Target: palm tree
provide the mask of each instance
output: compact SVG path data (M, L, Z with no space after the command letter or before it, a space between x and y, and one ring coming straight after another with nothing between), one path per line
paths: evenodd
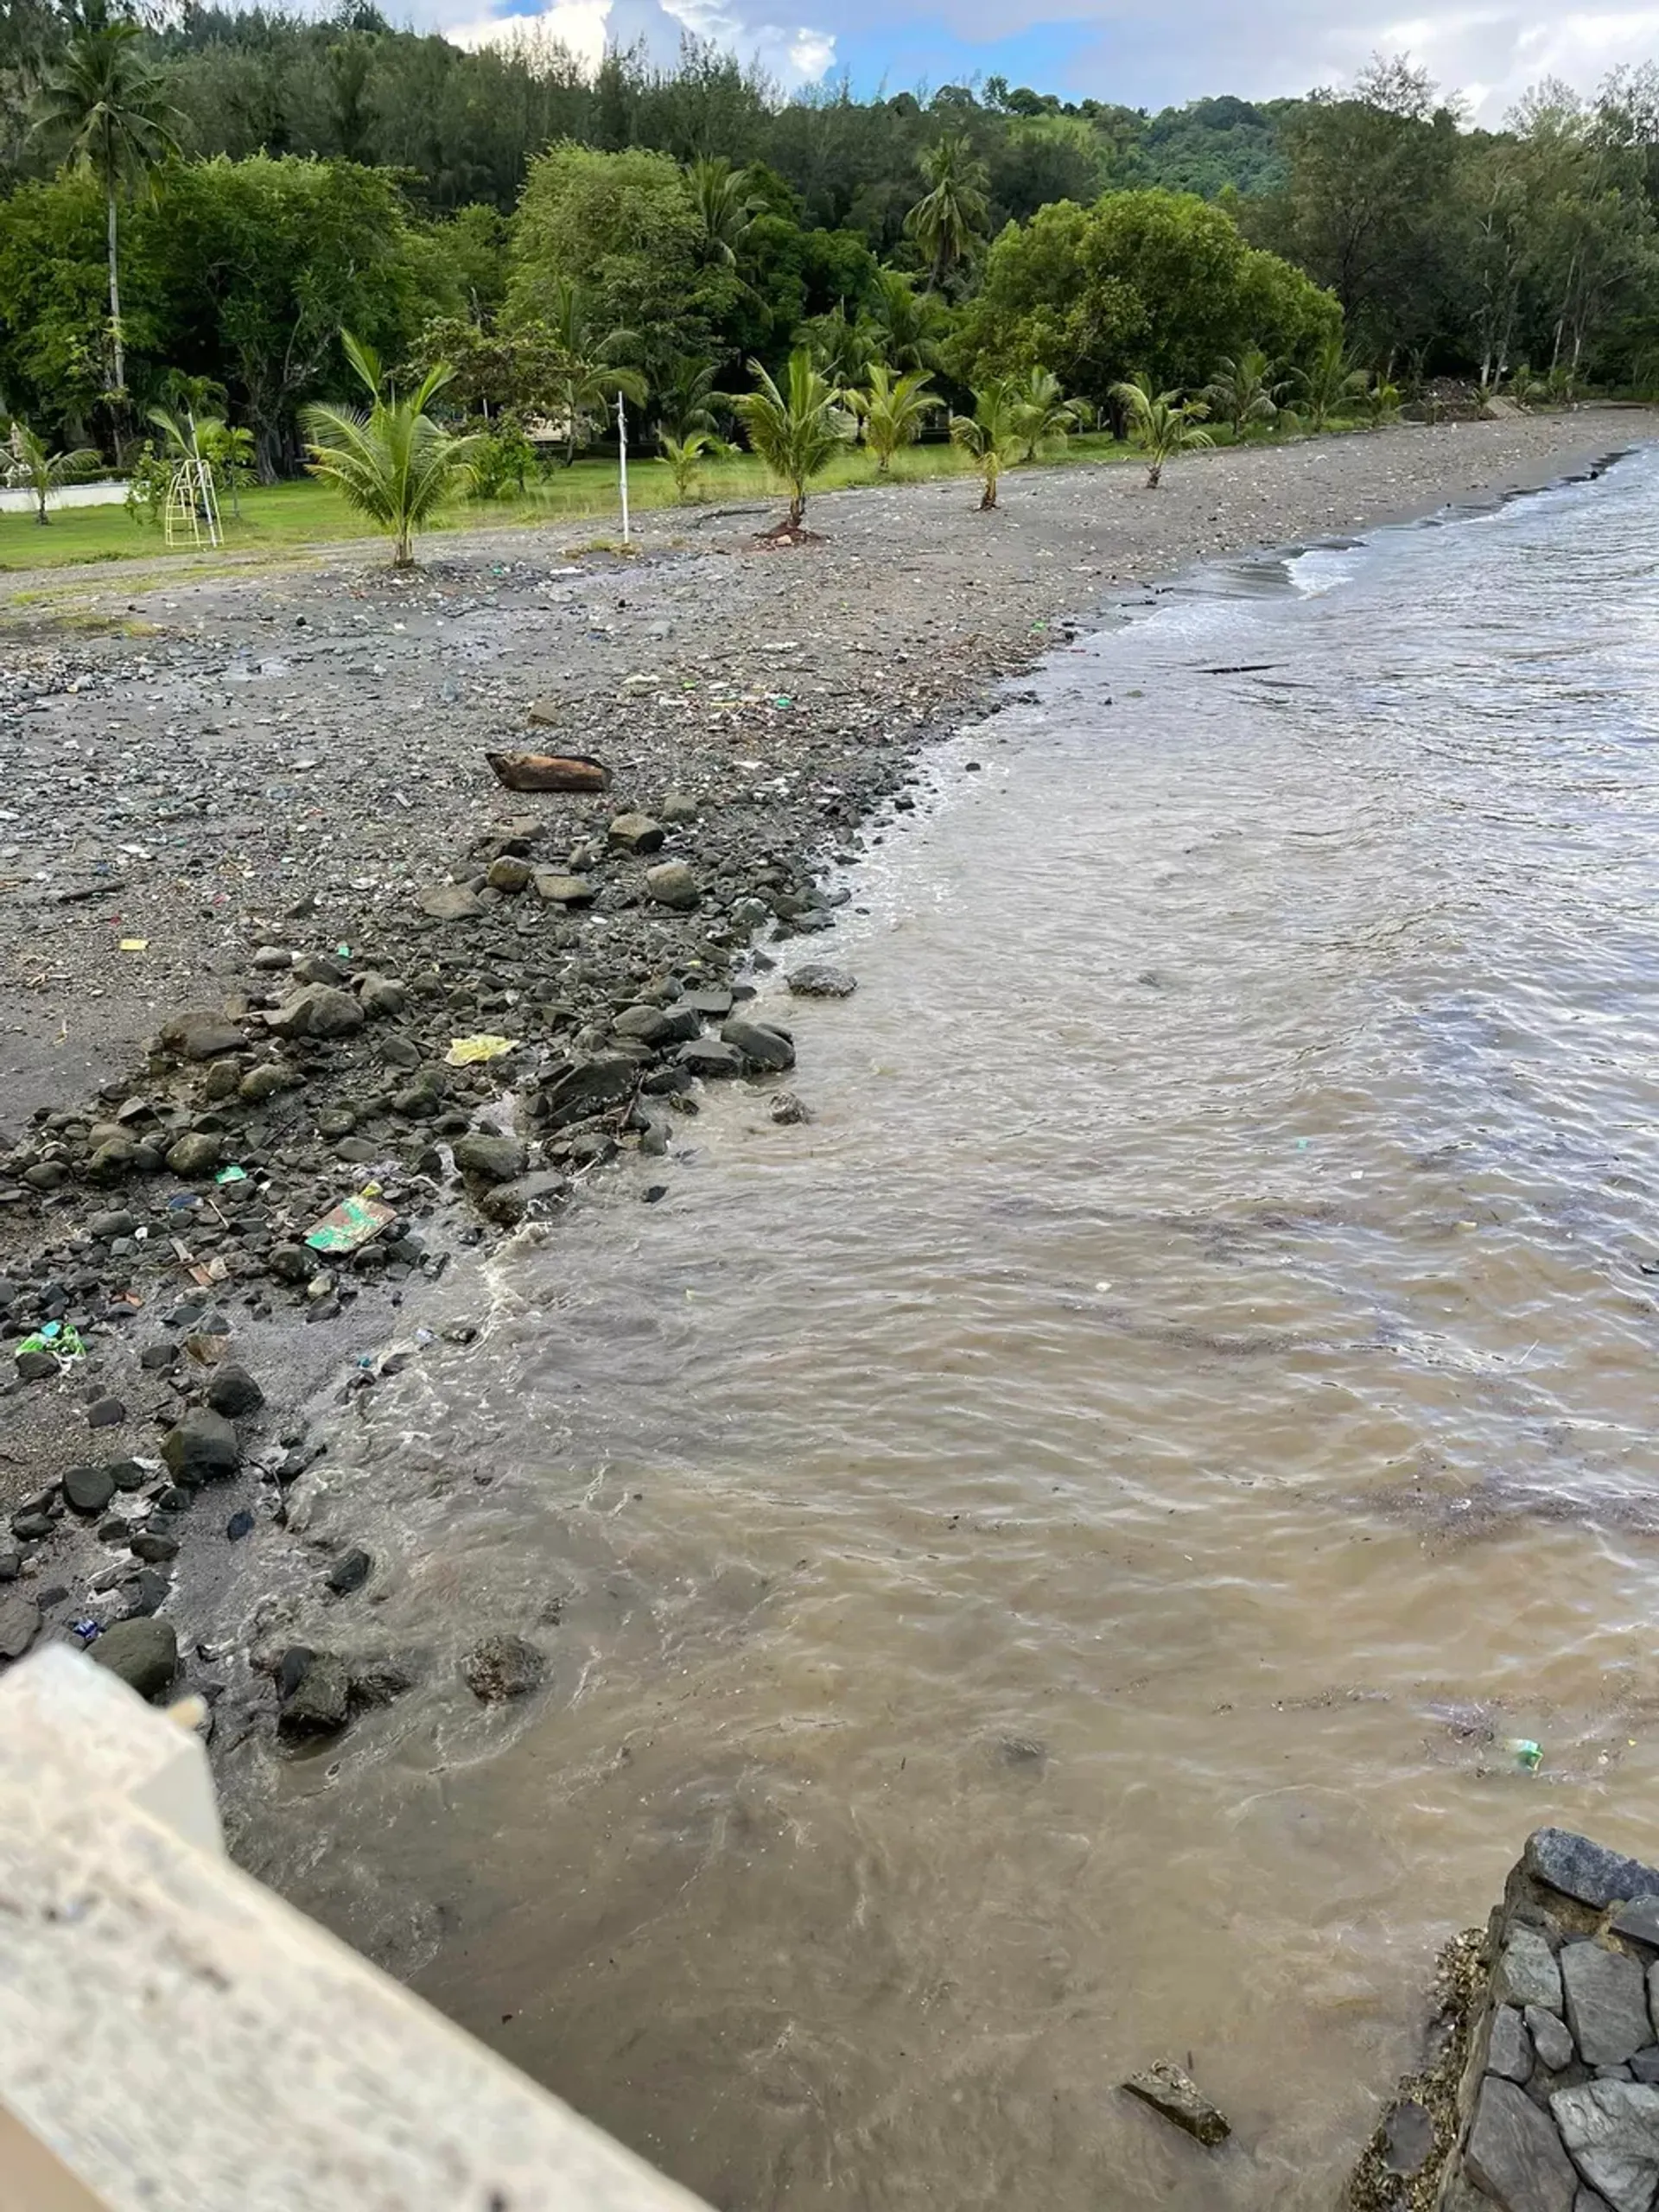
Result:
M1355 400L1365 391L1370 380L1365 371L1356 366L1349 357L1340 334L1325 340L1316 354L1311 368L1297 374L1305 400L1309 427L1315 432L1324 431L1332 417L1342 410L1344 402Z
M1374 427L1381 427L1398 421L1402 403L1402 396L1398 387L1379 373L1370 385L1365 394L1367 410Z
M1148 460L1147 488L1159 488L1165 461L1180 451L1213 445L1213 436L1200 426L1210 410L1205 401L1185 399L1175 390L1155 396L1145 374L1112 386L1111 397L1125 410L1131 441L1141 447Z
M946 306L933 291L918 291L911 277L901 271L883 266L877 273L878 289L871 308L872 318L882 334L881 357L897 371L933 371L937 365L938 347L950 317Z
M1030 461L1062 441L1078 426L1079 410L1074 403L1065 401L1058 379L1046 369L1033 366L1024 383L1013 390L1013 410L1019 461Z
M880 357L882 333L861 311L849 317L843 300L833 308L804 322L795 334L795 344L806 346L827 378L840 392L849 395L864 380L873 362Z
M36 503L36 521L42 526L48 523L48 505L49 499L67 483L84 476L100 466L102 457L94 448L79 448L50 454L44 440L18 420L13 422L8 446L0 449L9 455L4 469L9 483L30 489Z
M724 395L715 391L716 363L696 355L680 355L674 358L665 380L658 384L654 391L658 432L682 441L695 432L718 433L717 407L728 404Z
M975 392L975 411L971 416L952 415L950 428L951 441L976 461L983 487L980 507L983 512L997 506L998 483L1003 469L1011 465L1021 438L1016 414L1020 397L1013 378L995 378Z
M918 156L918 167L929 189L906 215L905 226L929 262L929 290L939 290L953 270L972 258L982 240L988 215L989 174L965 133L947 133Z
M1505 394L1518 405L1530 408L1548 400L1549 390L1547 379L1537 373L1525 361L1516 363L1510 373Z
M684 504L691 498L702 464L725 451L722 442L710 431L696 429L677 438L665 430L659 432L658 441L664 459L672 474L677 503Z
M748 192L748 171L735 168L728 159L721 157L694 161L687 171L687 180L698 226L698 254L702 262L730 267L735 264L736 249L762 204Z
M142 185L165 159L180 152L172 125L183 118L163 98L161 74L136 50L141 26L129 16L110 13L109 0L83 0L79 26L37 95L34 130L65 144L69 164L94 176L102 190L105 205L110 317L114 391L125 390L125 359L120 303L118 200L123 187Z
M851 406L862 421L864 442L875 458L879 473L887 474L893 454L901 447L916 442L927 416L938 403L931 392L931 379L926 373L914 371L896 376L887 365L878 363L869 367L868 385L848 395Z
M592 435L594 416L602 416L619 395L638 406L645 403L648 389L645 378L636 370L616 362L615 354L639 342L636 333L618 327L601 334L594 327L587 294L575 280L560 276L555 284L555 311L550 327L565 359L554 381L555 397L563 411L566 442L565 466L573 466L579 446Z
M1230 425L1236 440L1243 441L1255 425L1270 425L1277 416L1285 383L1273 381L1269 359L1261 348L1249 347L1235 359L1224 356L1205 392L1217 416Z
M207 462L216 484L229 490L233 517L239 519L239 488L254 464L253 433L245 427L231 428L220 415L196 412L188 405L181 415L175 409L159 406L149 410L149 421L162 432L165 449L173 462L201 460ZM207 379L178 379L175 388L218 390Z
M802 529L809 483L855 435L855 420L839 403L837 393L815 365L809 348L798 347L790 356L782 389L758 360L748 364L758 389L737 397L733 404L745 425L752 448L789 491L791 505L785 529L791 534Z
M303 410L311 473L335 482L349 505L394 539L393 569L413 567L413 533L470 480L480 437L448 433L427 410L454 373L445 363L432 366L409 397L383 397L381 365L372 350L344 330L340 340L347 359L370 397L368 410L315 404Z

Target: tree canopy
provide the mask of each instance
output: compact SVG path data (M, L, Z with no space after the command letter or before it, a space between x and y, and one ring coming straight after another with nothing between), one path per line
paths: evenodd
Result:
M61 448L118 451L181 376L216 385L267 477L302 465L302 410L352 394L343 326L403 372L451 359L460 372L433 403L445 413L561 416L569 449L621 397L683 441L715 395L783 386L796 352L841 391L868 389L871 370L932 378L941 423L993 379L1053 376L1065 397L1100 405L1136 376L1155 394L1199 393L1260 356L1259 382L1291 390L1330 350L1387 383L1446 375L1650 384L1659 373L1659 70L1616 71L1592 99L1545 83L1497 130L1470 129L1457 104L1404 60L1376 62L1353 85L1266 103L1220 95L1155 113L989 80L857 99L844 82L783 97L758 71L691 37L671 68L616 49L588 67L525 18L512 43L470 50L392 26L367 0L342 0L330 16L200 3L145 10L128 0L12 0L0 13L0 388L9 410ZM98 122L97 82L119 96L120 144ZM573 301L582 308L582 344L559 334Z

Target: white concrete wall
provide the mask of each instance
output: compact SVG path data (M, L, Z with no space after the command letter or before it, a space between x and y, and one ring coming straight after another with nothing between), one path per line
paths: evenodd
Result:
M53 493L48 500L48 512L59 507L89 506L124 503L127 493L125 482L93 482L67 485ZM34 513L36 505L34 493L26 488L0 488L0 512Z
M695 2201L232 1866L224 1856L207 1758L199 1739L79 1653L51 1646L10 1669L0 1681L0 2205L3 2212L707 2212Z

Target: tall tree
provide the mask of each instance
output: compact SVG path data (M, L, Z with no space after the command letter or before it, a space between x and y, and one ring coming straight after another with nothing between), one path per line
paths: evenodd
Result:
M919 156L918 165L929 190L909 211L904 226L927 259L931 289L941 290L952 273L973 258L982 242L988 210L989 173L964 131L947 132Z
M118 202L123 189L146 184L156 168L179 149L173 126L181 119L165 98L159 73L137 51L141 27L131 16L112 11L108 0L82 0L81 17L60 60L48 74L39 95L35 128L44 138L66 144L69 163L94 175L102 189L105 207L113 391L125 389L125 353L121 315Z
M1375 354L1426 350L1454 317L1460 280L1455 256L1455 179L1464 149L1455 105L1440 100L1427 75L1400 59L1372 63L1348 92L1317 91L1295 115L1285 135L1291 173L1285 191L1252 218L1252 232L1333 291L1357 340Z

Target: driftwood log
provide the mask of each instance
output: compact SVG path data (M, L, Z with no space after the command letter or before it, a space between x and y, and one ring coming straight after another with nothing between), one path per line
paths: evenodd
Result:
M486 753L484 757L499 781L507 789L519 792L603 792L610 787L611 773L602 762L588 756L567 756L528 753Z

